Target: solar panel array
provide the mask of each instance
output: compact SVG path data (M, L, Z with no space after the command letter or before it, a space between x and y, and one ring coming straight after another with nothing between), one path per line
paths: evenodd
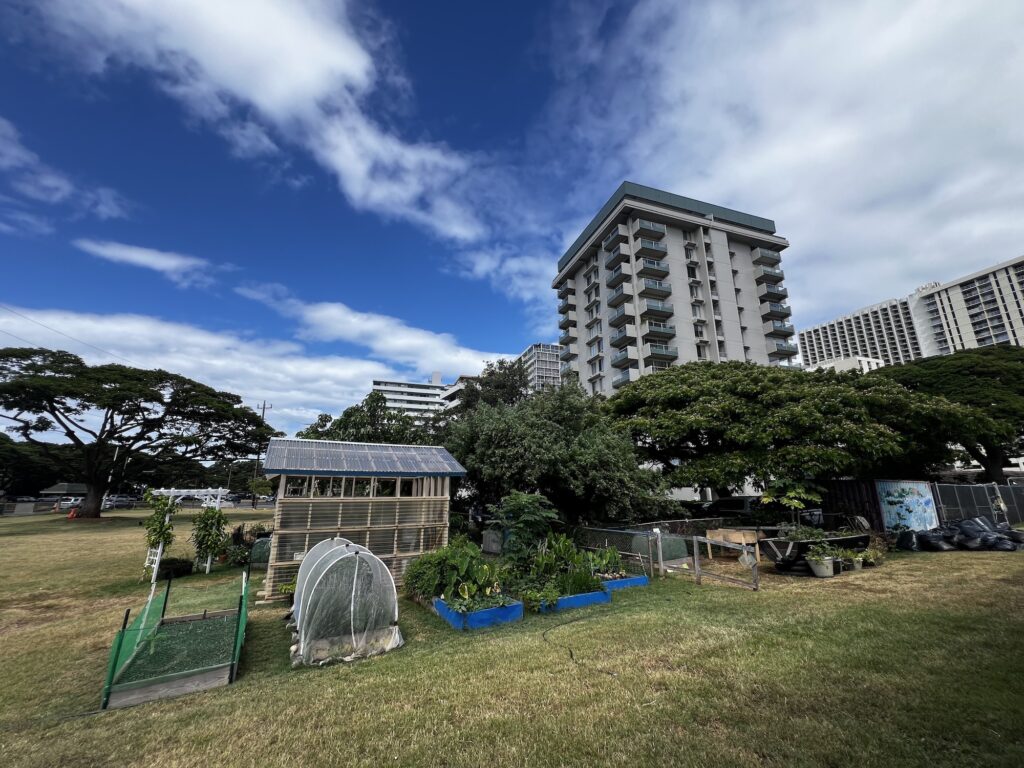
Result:
M463 476L467 471L441 446L416 446L294 439L271 438L263 471L269 474L297 474L331 476L375 476L380 477Z

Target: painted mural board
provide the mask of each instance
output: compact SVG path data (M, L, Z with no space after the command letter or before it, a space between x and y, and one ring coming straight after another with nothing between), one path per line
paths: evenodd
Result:
M927 530L937 527L939 523L935 502L933 497L931 483L924 481L892 481L878 480L876 485L883 521L886 528L902 525L915 530Z

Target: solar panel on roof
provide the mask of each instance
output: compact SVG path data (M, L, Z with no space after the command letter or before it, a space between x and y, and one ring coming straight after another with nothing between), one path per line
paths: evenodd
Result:
M382 476L464 476L466 470L441 446L411 446L353 443L280 438L272 438L268 448L264 471L269 474L313 474L343 476L369 475Z

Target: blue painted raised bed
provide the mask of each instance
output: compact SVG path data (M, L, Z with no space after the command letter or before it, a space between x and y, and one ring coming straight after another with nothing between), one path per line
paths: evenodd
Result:
M629 577L604 581L603 586L604 590L608 592L626 588L645 586L649 586L649 579L645 574L639 576Z
M554 605L547 603L542 603L540 607L540 613L553 612L559 612L572 609L585 607L591 605L611 602L611 596L609 592L603 590L596 592L584 593L575 595L559 597Z
M459 630L476 629L522 620L524 613L523 603L515 602L510 605L463 613L451 610L441 598L434 598L433 605L434 611L454 628Z

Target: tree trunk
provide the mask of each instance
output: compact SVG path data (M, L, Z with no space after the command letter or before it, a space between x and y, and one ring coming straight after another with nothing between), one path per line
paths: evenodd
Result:
M1007 456L1000 446L980 444L983 451L971 446L966 448L969 455L983 467L988 481L999 484L1007 484L1004 467L1008 462Z
M99 518L101 514L102 501L106 490L103 483L88 483L86 495L78 512L78 517L83 518Z

